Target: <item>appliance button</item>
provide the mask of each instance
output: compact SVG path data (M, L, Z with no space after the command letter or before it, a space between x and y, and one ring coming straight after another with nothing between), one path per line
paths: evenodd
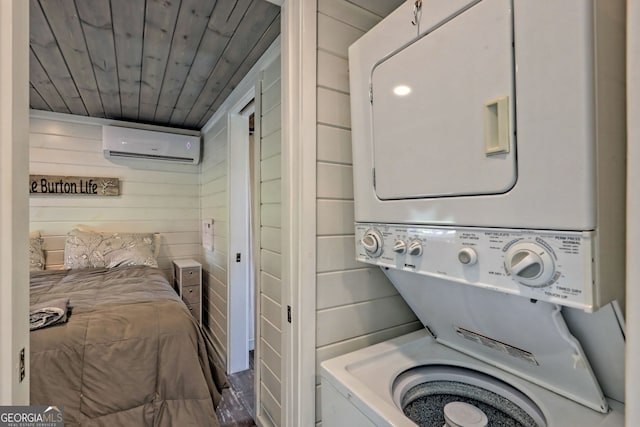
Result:
M462 264L467 265L474 265L477 261L477 254L475 250L471 248L467 247L463 248L458 251L458 259Z

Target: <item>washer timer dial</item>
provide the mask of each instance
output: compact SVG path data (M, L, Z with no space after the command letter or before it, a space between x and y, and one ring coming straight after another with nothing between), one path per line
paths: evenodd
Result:
M361 240L361 244L362 244L368 256L375 258L381 256L383 249L383 239L381 233L376 229L372 228L367 230Z
M544 287L550 285L555 273L555 266L552 254L545 248L537 243L527 242L517 243L510 247L505 256L505 267L513 279L526 286L534 288Z

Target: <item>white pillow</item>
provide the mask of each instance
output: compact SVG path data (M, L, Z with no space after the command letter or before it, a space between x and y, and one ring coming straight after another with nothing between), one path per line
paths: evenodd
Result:
M45 264L45 259L43 246L44 242L39 231L35 231L30 233L29 240L29 250L30 270L31 272L44 270Z
M147 265L153 267L158 267L156 258L157 250L156 246L159 246L159 235L150 233L117 233L97 232L79 228L75 228L68 233L65 245L65 256L64 265L66 269L97 268L137 265Z

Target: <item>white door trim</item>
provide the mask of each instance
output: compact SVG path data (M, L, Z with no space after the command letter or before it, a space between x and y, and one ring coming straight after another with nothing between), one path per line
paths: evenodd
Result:
M625 407L626 413L625 417L627 426L640 425L640 406L636 404L640 399L640 367L637 362L637 357L640 352L640 313L640 290L637 286L640 276L640 266L636 261L640 255L640 186L640 125L637 119L640 112L640 45L640 2L628 1L627 6L627 167L627 241L626 304L626 375L625 394L627 403Z
M227 316L228 322L227 345L227 373L231 374L245 370L249 368L249 326L247 313L249 305L249 274L251 255L251 251L248 226L248 221L250 209L247 193L250 186L249 177L249 134L248 117L241 114L241 110L256 95L252 87L231 110L228 115L228 144L229 160L228 164L229 218L229 242L228 293Z
M27 258L28 249L29 210L27 186L29 165L29 120L28 116L29 100L29 2L21 0L0 0L0 93L0 237L0 354L0 405L27 405L29 401L29 331L28 322L29 300L29 270ZM24 352L25 378L19 381L20 351Z
M261 157L262 135L261 129L262 105L262 85L263 71L255 84L255 97L254 105L255 109L254 124L254 186L255 194L253 198L253 213L254 217L253 226L253 251L255 274L255 311L256 315L254 321L255 346L254 359L254 394L256 406L255 409L255 421L258 426L270 425L271 421L266 414L261 404L262 398L262 391L261 387L262 377L262 363L259 363L263 353L263 344L261 338L261 322L262 306L260 297L262 292L261 267L261 220L260 216L261 208Z
M282 138L282 183L283 273L283 325L287 325L286 306L290 305L292 309L292 322L289 328L284 327L283 358L283 412L282 417L284 426L315 426L316 384L315 348L316 344L316 106L317 1L284 0L282 7Z

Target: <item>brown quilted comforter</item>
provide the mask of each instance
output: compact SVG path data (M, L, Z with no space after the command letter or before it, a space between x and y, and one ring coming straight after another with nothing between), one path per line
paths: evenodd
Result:
M223 372L215 366L200 328L159 269L147 267L121 267L123 268L52 271L32 273L30 293L32 306L58 298L70 298L71 312L67 323L31 331L30 397L32 405L55 405L64 406L65 426L218 426L215 410L225 379Z

